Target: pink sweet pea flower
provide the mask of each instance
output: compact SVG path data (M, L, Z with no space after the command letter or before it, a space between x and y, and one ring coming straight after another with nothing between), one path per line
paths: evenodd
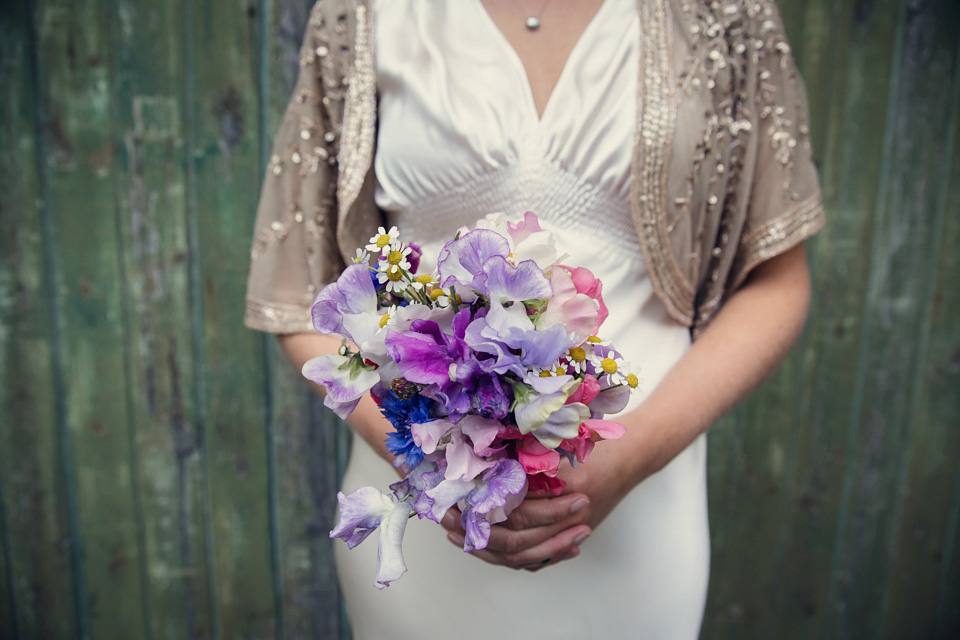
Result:
M567 399L566 404L578 402L589 406L599 394L601 390L600 384L596 377L591 375L583 376L581 384Z
M549 495L560 495L562 488L566 486L565 482L557 478L561 457L557 451L545 447L535 438L528 435L518 444L516 451L519 461L527 475L527 480L530 491L547 493Z
M599 310L596 318L596 322L591 332L591 335L596 335L600 327L609 314L608 310L603 301L602 296L602 283L588 269L581 267L574 268L558 265L559 268L568 271L570 274L578 294L586 295L597 303Z
M556 265L552 269L550 282L553 292L546 308L539 316L535 324L539 331L544 331L556 325L562 325L568 334L572 334L581 343L594 333L602 320L600 316L600 303L588 295L578 291L570 268Z

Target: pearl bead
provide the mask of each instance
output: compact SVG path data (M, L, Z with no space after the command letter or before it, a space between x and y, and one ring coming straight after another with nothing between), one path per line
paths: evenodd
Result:
M534 16L531 16L526 19L525 24L528 30L533 31L537 30L540 26L540 21L538 17Z

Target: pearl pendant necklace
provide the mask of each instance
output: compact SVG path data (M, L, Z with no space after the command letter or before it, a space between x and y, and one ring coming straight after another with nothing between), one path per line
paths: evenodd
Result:
M519 0L514 0L514 4L517 8L519 13L527 15L524 22L526 29L530 32L535 32L541 27L541 18L550 0L544 0L541 5L538 11L527 14L521 6Z

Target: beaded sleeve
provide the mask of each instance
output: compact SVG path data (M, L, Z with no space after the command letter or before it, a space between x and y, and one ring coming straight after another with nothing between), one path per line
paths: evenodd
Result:
M245 323L248 327L274 333L291 333L312 330L310 307L319 288L335 277L344 266L336 242L337 209L336 202L338 125L329 104L341 98L342 86L329 62L332 46L325 36L328 27L317 3L312 11L300 51L298 79L276 135L261 192L256 219L246 300Z
M754 17L755 79L756 84L750 109L753 116L755 153L745 223L730 275L731 288L737 288L756 265L790 249L818 231L825 223L817 169L814 162L809 134L807 97L802 80L799 76L777 11L773 2L760 2Z

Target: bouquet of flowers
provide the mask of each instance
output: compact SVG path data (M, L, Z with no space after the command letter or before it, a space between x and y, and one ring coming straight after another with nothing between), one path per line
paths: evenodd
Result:
M439 522L448 509L458 504L465 535L464 551L485 548L493 525L504 520L530 490L558 496L565 484L557 474L563 458L575 465L587 459L596 441L620 438L626 429L602 416L622 410L637 380L614 347L596 335L608 312L601 297L601 284L587 269L562 266L552 234L541 229L537 216L528 211L518 223L494 213L479 222L475 230L462 230L440 250L435 272L418 274L420 248L400 241L396 228L380 229L336 282L321 290L312 308L313 325L321 333L339 335L344 340L338 354L317 357L304 364L303 375L326 388L325 405L345 419L368 391L394 428L385 443L406 478L391 485L389 494L368 486L347 495L339 493L339 521L331 536L344 539L351 550L379 528L379 555L376 586L382 588L406 572L400 546L407 522L413 515Z

